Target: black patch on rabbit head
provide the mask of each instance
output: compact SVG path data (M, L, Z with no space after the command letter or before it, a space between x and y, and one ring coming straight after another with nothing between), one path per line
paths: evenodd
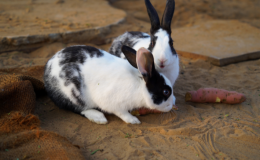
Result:
M165 101L171 96L172 92L172 90L170 86L166 84L164 77L158 73L155 69L153 64L152 71L151 75L147 74L147 77L143 77L146 79L146 85L148 90L152 97L153 103L159 105L164 101ZM164 93L167 92L167 94Z
M164 101L165 101L169 98L172 93L172 90L170 86L165 83L165 79L157 72L158 73L151 78L149 80L146 84L147 87L149 92L152 96L153 103L159 105ZM166 96L164 93L166 90L168 93Z
M156 44L157 38L159 37L155 36L152 35L151 38L150 44L148 48L152 53L154 47Z
M60 65L63 65L69 63L80 63L80 64L84 63L87 57L86 58L86 54L89 54L91 58L95 56L98 57L100 57L104 55L101 51L93 47L89 46L85 46L81 45L83 46L72 46L65 48L62 52L62 60L60 61Z
M171 36L169 36L169 45L173 55L177 56L177 53L173 46L173 38L172 40Z
M150 44L148 48L151 52L152 52L156 44L157 38L159 37L155 36L152 35L151 38ZM169 43L168 41L171 51L172 51L172 55L178 56L177 55L175 48L174 50L173 43L173 38L172 40L171 36L169 36Z

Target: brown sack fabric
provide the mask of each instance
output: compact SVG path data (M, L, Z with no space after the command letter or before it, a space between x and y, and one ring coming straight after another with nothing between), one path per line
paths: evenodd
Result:
M0 100L1 101L0 106L1 110L0 114L0 118L4 114L8 113L12 111L21 111L28 114L32 112L35 106L36 102L36 96L32 85L30 81L28 80L24 80L26 81L21 80L17 77L15 76L8 75L4 76L0 76Z
M40 129L40 122L39 118L32 114L35 107L36 101L36 95L44 93L44 86L43 82L31 76L8 74L0 72L0 160L26 159L45 159L54 160L58 159L65 160L80 160L84 158L80 152L79 148L73 145L65 138L53 132L45 131Z
M36 100L36 96L34 91L35 89L36 93L44 92L44 83L37 79L33 77L29 76L17 75L12 75L8 74L6 75L0 75L0 109L1 107L0 118L4 113L8 113L12 111L21 111L25 113L31 113L33 110L35 106Z
M65 138L55 133L47 131L41 130L39 129L40 121L36 116L31 114L25 115L20 112L12 112L11 114L7 115L0 119L0 159L9 160L20 159L18 160L27 159L35 159L40 160L44 159L55 160L79 160L84 159L80 152L78 148L73 145Z

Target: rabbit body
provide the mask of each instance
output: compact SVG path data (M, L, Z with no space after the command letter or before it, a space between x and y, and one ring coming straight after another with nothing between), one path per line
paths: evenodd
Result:
M56 53L46 64L44 76L45 86L47 93L57 106L64 109L68 109L80 114L92 121L99 124L103 124L107 123L107 120L102 112L95 109L97 108L106 112L115 114L127 123L138 124L141 123L137 118L131 115L128 111L138 108L143 107L160 110L166 112L172 108L172 103L173 95L160 103L154 104L153 95L142 78L142 74L135 68L130 65L127 61L112 55L104 51L88 46L70 46ZM161 80L163 79L165 84L170 86L170 81L163 75L161 75Z

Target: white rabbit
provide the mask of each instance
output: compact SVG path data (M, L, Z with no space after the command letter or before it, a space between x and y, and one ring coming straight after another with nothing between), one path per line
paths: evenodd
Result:
M149 0L145 0L145 3L149 17L150 17L151 27L150 32L151 36L147 33L131 31L132 32L127 32L120 36L115 39L110 48L108 52L119 57L124 58L124 56L120 49L124 45L128 46L136 50L142 47L144 47L150 51L153 55L154 59L155 67L157 71L164 74L171 82L171 86L173 86L179 74L179 59L177 54L173 46L173 41L171 37L171 22L173 15L175 7L175 0L167 0L166 8L163 15L161 25L158 15L156 11L152 5ZM175 96L173 102L175 105Z
M102 112L95 109L98 109L109 113L113 113L127 123L138 124L141 122L134 116L133 116L128 112L134 109L143 107L151 109L156 109L163 112L167 112L171 110L173 105L173 97L171 83L164 75L157 72L155 68L152 54L144 48L139 49L137 53L132 48L125 46L121 47L127 61L112 55L105 51L88 46L79 45L65 48L55 54L46 64L44 76L45 87L48 95L58 107L71 110L84 116L89 119L89 120L99 124L106 124L107 120Z

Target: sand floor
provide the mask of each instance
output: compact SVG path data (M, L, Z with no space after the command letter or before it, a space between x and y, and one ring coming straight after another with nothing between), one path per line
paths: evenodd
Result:
M86 159L100 160L121 159L188 159L192 160L197 159L214 160L219 159L223 160L230 159L247 159L258 160L260 156L260 82L260 60L249 61L233 64L223 67L218 67L202 60L194 60L180 57L180 75L174 87L174 93L177 99L176 104L180 109L172 113L158 114L152 114L138 117L142 123L141 125L135 125L127 124L117 117L113 115L106 115L109 122L107 125L100 125L93 123L81 116L71 112L59 109L47 96L37 99L37 104L35 114L39 116L42 128L48 130L56 132L65 137L74 144L80 146L82 153ZM254 0L248 1L243 0L228 2L222 0L218 2L217 0L207 1L196 1L180 0L176 2L176 11L173 23L173 28L191 25L196 21L203 21L215 19L235 19L249 24L260 29L259 7L260 3ZM55 43L48 45L30 53L19 52L3 53L0 56L0 69L20 73L28 73L34 70L35 76L42 79L44 64L55 52L64 47L72 44ZM132 30L148 32L150 27L142 0L130 1L122 0L112 2L113 7L124 9L127 14L126 22L116 27L112 28L111 33L107 35L107 39L112 39L128 30ZM202 87L213 87L240 92L246 94L247 100L241 104L236 105L218 104L202 104L188 103L184 101L184 96L187 91L200 89ZM151 0L159 11L161 16L166 2ZM107 50L112 43L107 43L96 47ZM90 154L97 149L101 150L92 155ZM240 12L242 8L244 12Z

